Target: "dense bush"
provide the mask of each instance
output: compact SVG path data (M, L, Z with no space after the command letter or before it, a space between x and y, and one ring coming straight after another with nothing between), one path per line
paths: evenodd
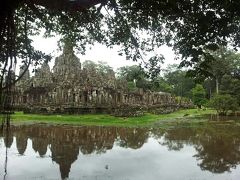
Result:
M209 104L212 108L216 109L219 115L227 115L227 114L230 110L232 111L236 111L238 107L238 104L236 98L235 98L228 94L217 94L210 100Z

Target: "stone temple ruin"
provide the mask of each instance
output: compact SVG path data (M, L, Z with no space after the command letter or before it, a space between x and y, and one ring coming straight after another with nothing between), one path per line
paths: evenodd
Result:
M73 48L64 46L63 54L55 59L55 64L52 71L47 63L44 63L41 68L37 69L35 76L31 77L29 71L27 71L21 80L16 85L15 96L14 100L15 108L30 113L44 113L48 114L59 113L82 114L87 113L109 113L118 116L138 116L143 114L143 112L148 111L155 113L166 113L171 112L181 107L188 107L192 105L191 102L186 101L181 103L176 101L176 98L167 93L146 91L139 89L134 92L130 92L127 87L127 82L117 79L113 70L103 73L98 72L96 68L92 67L86 68L82 68L79 58L74 53ZM23 66L20 71L20 74L27 68Z

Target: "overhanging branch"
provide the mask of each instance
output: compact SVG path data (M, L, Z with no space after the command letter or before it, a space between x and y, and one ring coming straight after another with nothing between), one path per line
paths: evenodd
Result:
M36 5L39 5L52 10L83 10L91 7L98 4L106 3L109 0L32 0L30 1Z

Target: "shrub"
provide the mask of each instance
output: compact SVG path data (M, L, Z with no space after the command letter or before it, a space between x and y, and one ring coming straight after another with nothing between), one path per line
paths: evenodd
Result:
M237 100L230 95L228 94L216 94L210 101L209 103L210 107L211 107L217 110L217 111L219 115L227 115L228 111L236 111L238 107L238 105Z

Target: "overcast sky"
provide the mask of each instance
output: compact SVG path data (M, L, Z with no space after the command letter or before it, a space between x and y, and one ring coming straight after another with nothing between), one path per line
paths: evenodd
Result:
M123 66L136 64L138 63L128 60L126 60L125 56L119 56L118 53L119 48L117 46L111 49L106 47L106 46L99 44L95 44L91 49L87 49L86 53L85 55L77 54L77 55L80 59L81 63L86 60L91 60L95 62L102 61L104 61L108 63L115 70L118 68ZM56 57L63 53L58 50L57 43L58 38L43 38L42 36L38 36L33 38L34 39L33 46L38 50L40 50L46 53L51 53L53 57L52 61L50 63L50 67L53 67L54 63ZM163 66L163 68L167 66L169 64L179 63L179 61L174 60L175 56L175 55L171 48L167 47L168 46L164 46L157 50L157 53L159 53L163 54L166 60Z

